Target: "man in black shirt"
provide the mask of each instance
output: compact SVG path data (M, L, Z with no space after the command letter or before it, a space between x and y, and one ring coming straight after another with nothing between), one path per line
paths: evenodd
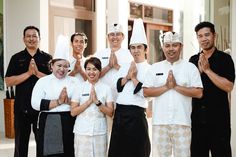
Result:
M9 63L5 78L6 84L8 87L15 86L16 92L15 96L14 113L15 137L15 148L14 157L28 157L28 149L29 139L31 131L31 127L33 127L33 131L35 135L35 138L37 138L36 134L37 124L38 112L33 109L31 105L31 96L33 88L38 79L46 75L51 73L48 64L52 57L48 54L44 52L39 49L40 36L40 32L38 28L34 26L27 26L23 32L23 40L25 44L26 48L23 50L13 55Z
M203 51L195 55L190 58L190 62L194 63L198 68L201 74L201 78L203 83L203 97L199 99L197 98L193 98L192 125L192 134L191 153L191 157L209 157L209 151L212 157L232 157L231 151L230 140L231 133L230 120L230 111L228 97L228 93L232 91L234 85L235 77L235 73L234 64L231 56L221 51L217 50L214 43L216 36L215 29L213 24L209 22L200 22L195 28L195 30L199 44Z

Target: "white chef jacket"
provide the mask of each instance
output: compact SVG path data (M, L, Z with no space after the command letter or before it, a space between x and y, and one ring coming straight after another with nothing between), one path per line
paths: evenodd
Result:
M125 85L122 91L123 92L118 93L117 101L116 102L120 104L129 105L135 105L143 108L147 108L148 104L147 100L143 95L143 89L141 89L138 93L134 94L133 93L136 86L135 87L133 83L130 79ZM146 76L146 74L151 65L146 62L148 61L145 61L141 63L136 63L137 71L137 78L139 81L139 82L143 83ZM126 65L128 66L123 66L119 71L118 76L119 74L119 78L124 77L126 76L130 67L130 64Z
M77 59L72 56L70 58L70 66L69 70L72 71L73 70L76 63ZM86 58L82 56L81 60L80 61L81 68L82 68L85 72L84 65ZM78 73L74 76L78 78L80 82L84 82L84 78L81 76L82 75Z
M153 113L153 125L164 125L173 124L191 126L191 119L192 103L191 105L192 98L181 94L177 92L173 89L172 89L154 98L153 107L152 105ZM146 78L144 82L143 87L159 87L164 85L168 76L169 70L172 70L177 84L181 86L190 87L196 87L203 88L199 72L196 66L189 62L180 59L172 64L166 60L153 64L147 73Z
M114 69L110 69L100 80L106 84L107 84L112 87L112 92L114 99L115 100L117 96L116 84L117 78L117 73L118 71L113 68ZM133 57L128 49L126 49L120 48L119 50L115 52L116 58L117 56L117 61L120 66L121 67L126 65L132 61L133 61ZM109 64L110 54L111 54L111 50L110 48L106 48L106 49L96 52L94 56L100 59L102 64L102 68L103 68Z
M45 76L39 79L35 85L33 89L31 102L34 109L40 111L40 104L42 99L53 100L58 99L61 92L64 87L66 87L67 91L68 97L71 98L73 93L80 88L81 88L80 84L77 78L69 76L64 77L66 78L60 79L56 78L54 74L52 72L52 74ZM66 104L62 104L58 106L47 111L45 112L53 112L70 111L70 105Z
M75 134L84 135L89 135L89 136L106 134L107 132L107 122L105 114L100 111L99 107L95 104L93 103L84 111L78 115L77 115L74 127L74 132ZM95 89L97 97L102 103L103 106L104 104L109 102L113 102L113 96L112 98L111 88L107 85L103 83L99 80L95 85ZM82 105L89 99L91 90L92 84L87 81L82 83L81 88L75 92L73 93L72 100L74 102L79 102L80 105Z

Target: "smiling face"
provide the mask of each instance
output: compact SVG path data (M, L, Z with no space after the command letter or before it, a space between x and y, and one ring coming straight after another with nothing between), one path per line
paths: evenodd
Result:
M75 35L73 38L73 41L71 43L73 51L73 55L76 59L79 55L80 57L78 58L81 58L86 47L87 47L87 43L85 42L85 38L83 36L79 35Z
M203 29L198 30L197 34L197 38L200 46L203 50L207 50L206 51L211 49L215 46L214 43L215 40L216 34L211 32L210 28L206 27L201 28Z
M135 62L138 63L143 62L145 59L146 49L144 45L145 44L133 44L131 45L130 46L130 51L133 57Z
M173 63L179 60L181 51L182 51L182 44L178 42L168 42L164 43L164 44L162 48L164 52L167 62L168 60L171 63Z
M24 35L23 40L25 44L25 46L29 49L38 49L39 45L40 38L38 32L34 29L30 29L26 30Z
M86 66L85 70L87 78L90 83L94 84L98 81L100 76L100 72L95 66L95 65L90 62L86 65Z
M109 33L107 37L109 42L110 47L113 48L120 48L123 40L124 40L124 36L122 32L111 32L113 33Z
M62 59L60 60L56 60L55 62L51 63L51 66L52 72L55 76L56 78L60 79L64 78L67 74L69 69L69 62L66 60L62 60Z

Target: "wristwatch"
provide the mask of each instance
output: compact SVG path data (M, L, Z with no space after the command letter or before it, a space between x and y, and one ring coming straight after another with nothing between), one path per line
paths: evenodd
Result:
M98 106L102 105L102 103L99 99L97 103L96 104L95 102L96 106L100 107Z

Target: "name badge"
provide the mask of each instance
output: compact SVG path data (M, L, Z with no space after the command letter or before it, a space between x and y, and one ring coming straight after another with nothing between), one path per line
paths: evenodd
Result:
M89 93L84 93L86 94L82 94L82 96L89 96Z
M102 59L108 59L108 57L102 57Z
M163 73L156 73L156 76L163 75Z

